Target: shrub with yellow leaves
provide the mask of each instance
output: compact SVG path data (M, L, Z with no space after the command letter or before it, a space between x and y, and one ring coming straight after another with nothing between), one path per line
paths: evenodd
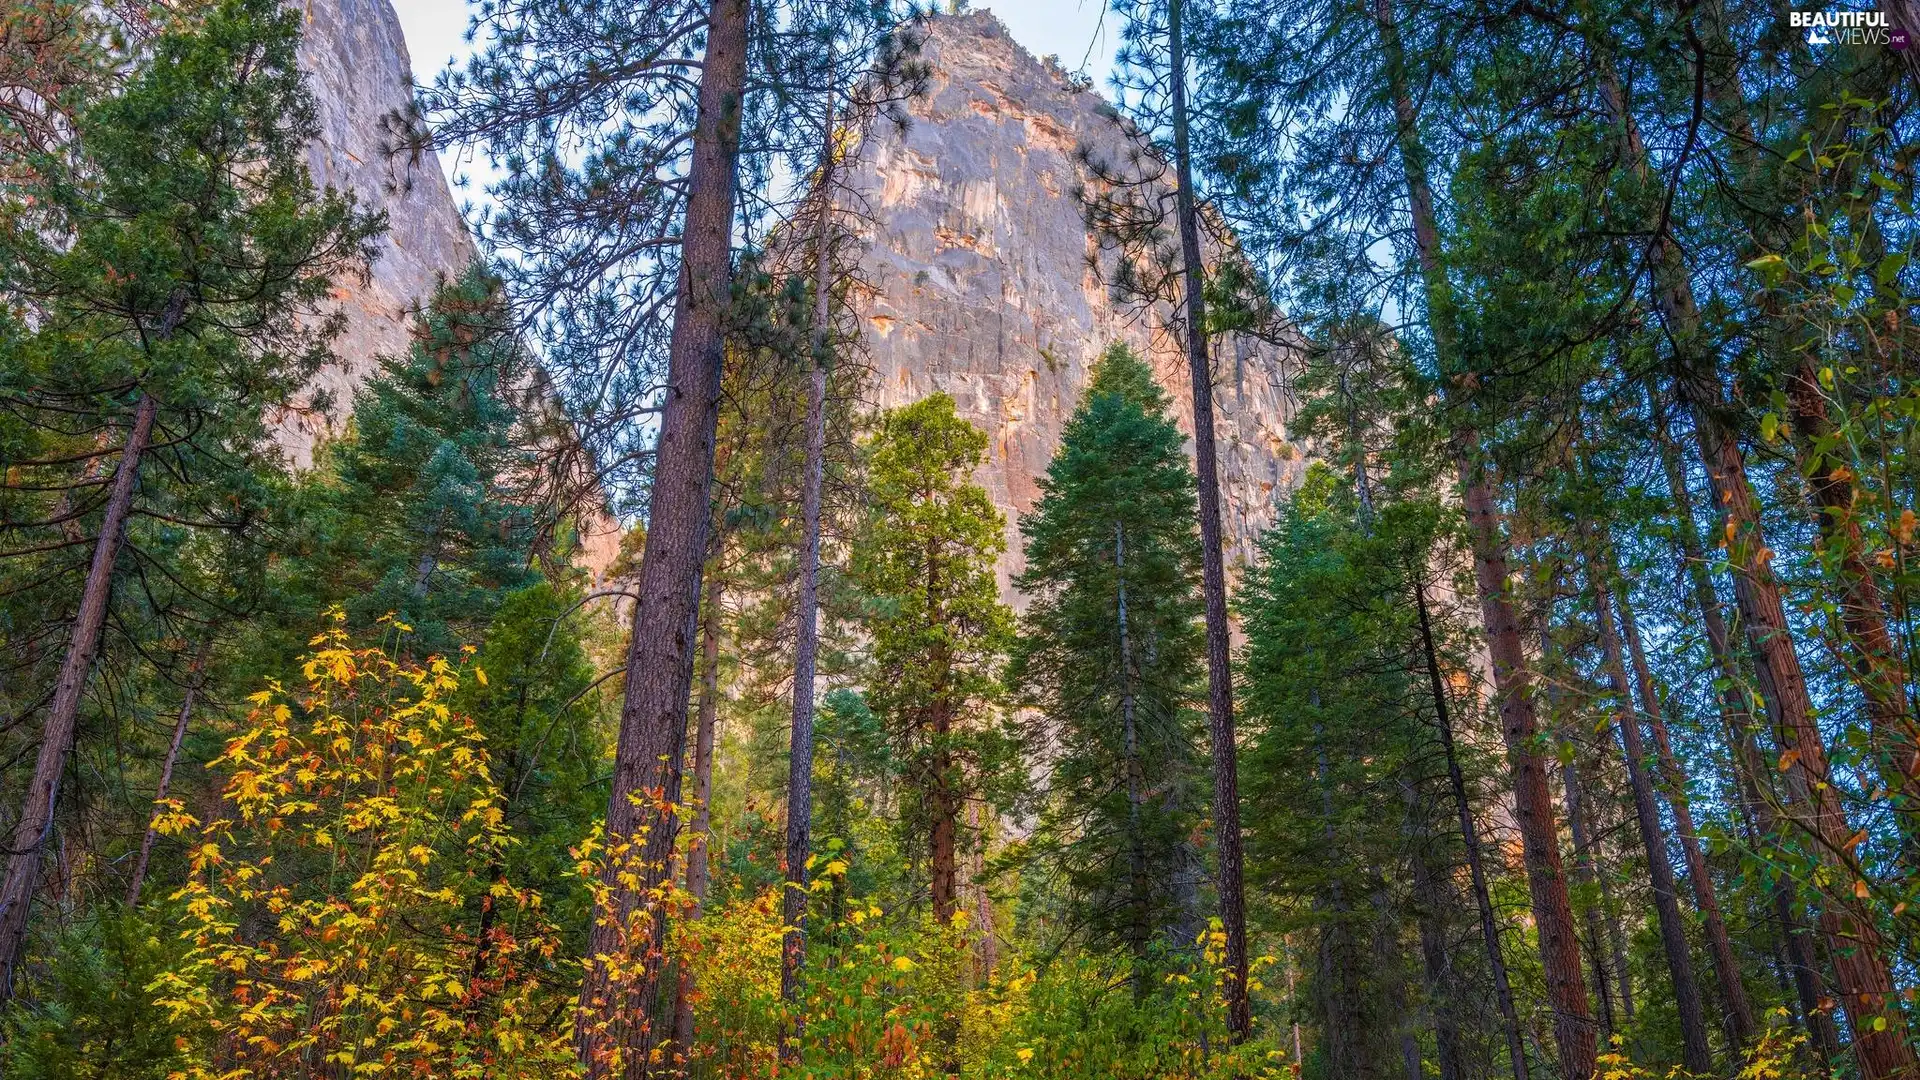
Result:
M253 697L248 722L211 766L225 777L219 818L201 824L177 804L164 808L159 827L188 841L191 875L174 897L182 913L186 957L152 984L158 1000L175 1018L208 1028L207 1049L186 1077L555 1077L574 1069L563 1018L574 988L536 894L512 886L503 869L509 843L485 746L473 722L446 704L465 674L481 674L437 657L419 667L379 651L352 647L337 611L331 628L312 640L297 691L273 682Z
M1796 1028L1785 1008L1775 1008L1769 1014L1766 1030L1743 1053L1736 1080L1825 1080L1833 1074L1807 1060L1807 1036ZM1616 1035L1613 1046L1597 1058L1595 1075L1601 1080L1685 1080L1692 1075L1677 1066L1652 1068L1628 1059Z

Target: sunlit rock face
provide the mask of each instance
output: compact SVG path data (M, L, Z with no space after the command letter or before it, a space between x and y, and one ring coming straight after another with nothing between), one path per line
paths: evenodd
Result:
M1162 330L1167 312L1120 304L1086 260L1095 247L1075 193L1086 178L1076 151L1084 147L1099 161L1124 162L1132 146L1115 112L1095 93L1072 86L1065 72L1026 53L989 12L932 19L924 51L934 70L929 95L910 103L908 128L877 124L861 146L850 177L866 220L858 303L878 406L893 406L944 390L990 437L990 459L977 476L1007 518L1008 553L998 568L1004 596L1018 603L1010 584L1022 565L1017 519L1035 505L1042 476L1096 359L1112 341L1126 341L1151 360L1174 399L1183 430L1191 430L1191 397L1181 344ZM302 51L323 129L308 155L315 182L353 192L363 205L386 210L390 228L367 282L344 280L337 291L349 324L315 387L333 398L331 409L295 408L279 419L283 445L304 465L321 433L338 427L378 356L406 349L411 318L441 276L459 274L475 247L436 160L393 160L383 151L385 116L406 104L413 76L406 43L389 0L299 0L308 32ZM1222 472L1225 550L1230 564L1250 562L1260 532L1274 520L1276 497L1297 481L1304 463L1284 431L1294 405L1286 390L1290 349L1230 335L1215 340L1216 426ZM592 542L609 550L589 562L611 559L610 536Z
M866 223L859 307L879 405L894 406L943 390L989 435L989 460L977 476L1007 519L1008 553L999 566L1002 593L1017 603L1009 581L1022 567L1017 519L1036 504L1042 477L1097 358L1112 342L1127 341L1152 363L1175 402L1182 429L1191 434L1191 392L1182 344L1163 331L1167 313L1118 302L1087 259L1096 249L1076 193L1088 178L1079 153L1083 147L1096 161L1124 163L1132 145L1118 116L1099 95L1072 85L1066 72L1023 51L990 12L933 18L923 48L933 72L928 95L910 103L907 128L881 122L867 135L850 178ZM1276 498L1298 481L1304 461L1285 433L1294 405L1287 389L1290 348L1229 335L1215 341L1215 408L1224 505L1224 547L1230 564L1251 562L1260 533L1275 520Z
M305 28L300 56L317 109L321 135L308 149L308 166L316 186L352 193L361 207L386 211L388 230L378 243L378 255L365 282L349 276L336 283L335 296L346 316L346 330L332 343L336 361L319 373L302 405L276 418L281 443L297 465L306 465L321 434L337 429L351 411L353 390L377 367L378 357L406 351L414 315L431 296L439 278L458 276L476 255L474 243L439 165L429 150L416 159L389 159L384 119L410 102L414 75L401 26L389 0L298 0ZM313 406L321 397L332 399L325 410Z

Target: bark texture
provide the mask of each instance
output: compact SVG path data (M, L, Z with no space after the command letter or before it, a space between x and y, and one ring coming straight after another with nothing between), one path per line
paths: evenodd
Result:
M679 800L702 568L708 546L713 465L730 269L742 98L745 81L749 0L713 0L701 77L682 240L682 263L668 358L668 391L661 415L651 502L631 636L606 833L611 847L628 853L609 859L603 882L614 892L611 910L598 912L589 937L588 956L633 956L641 967L617 973L591 962L583 980L576 1033L582 1060L591 1079L647 1076L665 913L657 908L635 920L635 914L665 879L678 830L677 817L663 808ZM622 870L637 872L638 888L622 884Z
M0 1007L9 1000L22 955L32 902L38 887L46 846L53 830L61 779L72 749L79 712L106 618L113 576L144 455L151 441L159 401L153 394L142 394L119 460L50 709L42 729L36 764L11 840L8 872L0 893ZM179 313L177 303L161 335L170 333Z
M1192 392L1196 481L1203 559L1203 585L1208 655L1209 736L1214 778L1213 828L1216 850L1216 891L1224 937L1224 972L1229 1031L1236 1041L1251 1034L1237 767L1237 746L1232 695L1231 634L1227 604L1211 370L1208 347L1199 226L1188 133L1182 0L1170 0L1168 77L1175 145L1176 213L1182 256L1186 348Z

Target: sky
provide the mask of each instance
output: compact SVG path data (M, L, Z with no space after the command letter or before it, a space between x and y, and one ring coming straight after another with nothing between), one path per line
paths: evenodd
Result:
M1014 38L1036 56L1056 55L1067 70L1085 69L1098 86L1105 87L1117 38L1113 16L1105 14L1105 0L999 0L998 6L975 4L973 10L990 10L1006 25ZM468 0L392 0L407 38L417 81L427 82L453 58L463 58L469 51L463 36L468 23Z

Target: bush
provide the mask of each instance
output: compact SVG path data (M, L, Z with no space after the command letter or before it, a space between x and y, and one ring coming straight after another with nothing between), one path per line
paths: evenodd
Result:
M173 1019L205 1027L209 1049L180 1074L191 1078L429 1075L436 1077L550 1077L573 1069L568 1042L549 1020L559 1002L536 976L554 960L555 942L537 894L514 887L504 872L510 843L486 748L475 724L446 704L465 675L485 684L485 672L435 657L422 667L402 663L377 650L353 648L335 612L333 628L314 639L297 693L274 682L254 697L247 725L211 765L225 776L223 810L234 816L200 824L175 803L159 815L162 830L189 837L190 877L173 898L182 906L187 952L152 984Z

